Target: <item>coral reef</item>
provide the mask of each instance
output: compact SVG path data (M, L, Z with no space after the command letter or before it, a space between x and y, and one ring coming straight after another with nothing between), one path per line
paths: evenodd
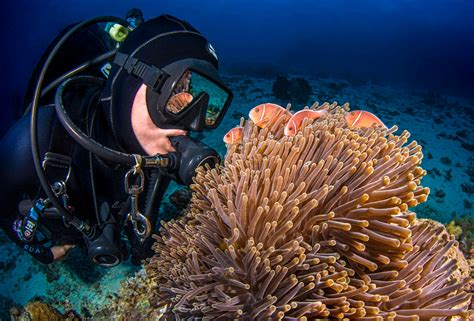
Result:
M283 76L278 76L274 82L272 88L273 95L278 99L285 101L290 100L300 104L305 104L309 99L312 92L311 86L307 80L303 78L299 77L289 79Z
M315 88L313 93L316 100L321 101L327 101L337 99L346 99L347 97L345 92L346 88L352 88L351 84L347 81L342 80L330 79L324 80L320 79L317 87ZM367 107L369 107L371 111L379 113L376 104L373 103L374 99L366 98L366 102ZM374 96L377 95L377 100L382 98L382 96L375 92Z
M290 97L288 91L288 90L290 86L290 82L287 77L282 76L278 76L274 82L272 88L273 95L278 99L283 100L288 100Z
M454 231L460 234L455 237L459 241L461 250L462 250L466 257L469 257L471 248L471 245L474 241L474 217L469 214L460 217L456 217L452 222L453 226L458 229ZM452 234L456 234L451 231L450 232ZM449 232L449 226L448 229Z
M457 240L462 233L463 232L461 227L457 225L455 221L453 220L445 226L449 234L454 235Z
M79 315L67 299L59 303L51 301L50 298L40 297L35 297L23 307L11 304L10 305L9 318L13 321L53 321L57 320L66 321L72 321L85 320L92 317L92 316L88 310L83 308L82 315ZM105 319L110 319L110 314L108 308L95 313L94 320ZM101 313L105 311L105 315ZM62 314L60 310L63 310Z
M468 196L472 196L474 193L474 184L468 183L464 183L460 185L463 192L467 194Z
M13 307L14 307L14 301L10 298L4 295L5 294L0 294L0 320L6 320L10 319L10 315L11 313L10 308Z
M40 301L32 301L27 304L23 309L13 308L10 310L10 314L11 320L16 321L38 321L47 320L51 321L72 320L80 320L73 316L69 317L65 315L62 315L59 311L47 304Z
M113 300L113 304L108 307L102 312L104 316L111 317L120 317L129 320L140 320L144 319L149 320L159 320L163 315L166 310L167 305L159 301L157 297L150 293L150 290L157 289L158 285L154 279L149 277L145 274L145 270L142 270L133 277L127 280L122 282L122 286L118 294L118 299Z
M430 190L419 185L426 172L419 166L422 158L421 147L414 141L407 143L410 134L406 131L396 135L397 127L349 129L344 119L349 107L335 104L311 107L328 110L327 116L314 121L305 119L303 129L294 137L283 136L284 115L262 130L249 121L245 122L243 142L230 146L223 166L199 170L192 188L194 192L189 209L182 218L163 223L154 248L156 254L146 265L146 274L125 285L111 311L126 318L155 317L162 312L165 319L200 318L204 320L223 319L344 318L362 320L411 320L455 317L468 318L470 295L467 291L469 267L454 240L442 224L427 220L418 220L410 208L427 199Z
M290 84L288 91L291 100L301 104L306 104L309 99L312 92L312 90L311 86L307 80L303 78L299 77L293 79L291 79Z

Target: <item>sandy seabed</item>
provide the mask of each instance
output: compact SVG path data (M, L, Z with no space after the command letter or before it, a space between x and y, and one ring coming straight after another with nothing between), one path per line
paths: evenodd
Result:
M374 113L389 127L397 124L400 130L407 129L415 140L423 147L424 156L422 166L428 173L422 181L423 186L432 188L428 201L416 207L417 217L427 217L445 223L462 216L473 216L472 208L474 204L474 144L471 131L474 120L474 102L457 97L449 97L430 92L408 90L366 83L352 84L344 80L334 79L313 79L305 77L310 82L313 92L307 104L337 101L341 104L349 101L351 110L363 109ZM48 266L36 262L0 232L0 280L0 319L8 319L8 309L13 305L23 305L37 297L61 310L67 301L83 316L91 315L107 302L107 297L116 292L122 280L140 270L127 261L119 266L109 269L93 266L79 249L74 249L65 261ZM198 138L215 149L222 155L227 151L222 138L228 130L237 125L241 117L247 118L248 110L261 103L272 102L285 106L289 102L276 100L272 92L273 79L231 75L224 75L224 80L234 92L234 100L225 118L219 128L209 133L197 134ZM180 186L173 184L167 192L160 214L161 218L167 218L179 212L166 198ZM303 104L293 104L292 111L304 108Z

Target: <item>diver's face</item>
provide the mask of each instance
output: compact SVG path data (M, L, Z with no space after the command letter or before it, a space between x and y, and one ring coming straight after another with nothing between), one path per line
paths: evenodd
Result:
M146 103L146 85L143 84L137 91L133 104L131 114L131 122L134 133L139 143L148 155L165 154L176 151L168 138L181 135L186 135L186 131L178 129L163 129L156 126L149 115Z

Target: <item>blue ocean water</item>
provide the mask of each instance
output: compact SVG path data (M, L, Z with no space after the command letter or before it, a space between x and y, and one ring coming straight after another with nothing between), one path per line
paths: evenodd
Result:
M297 75L308 80L312 88L309 101L329 101L348 102L356 109L364 109L374 112L387 124L398 124L401 129L408 129L423 148L425 156L423 167L429 171L422 184L432 188L430 200L415 209L419 214L437 219L445 223L454 218L471 216L474 203L474 159L472 137L474 112L474 1L452 0L408 1L370 0L355 1L331 0L199 1L184 0L166 1L34 1L19 0L4 2L2 22L3 37L0 70L2 85L0 91L3 111L0 120L0 136L21 114L21 106L31 72L49 43L64 26L93 16L104 15L124 16L130 7L140 7L147 19L167 12L188 21L208 37L217 52L224 78L234 91L235 98L225 120L213 135L203 134L203 140L222 152L226 149L220 140L226 131L237 124L240 116L259 103L278 100L272 95L272 84L277 75ZM137 270L127 263L110 271L89 267L97 272L89 278L83 276L88 272L69 267L80 261L80 254L74 255L64 265L48 268L32 261L1 234L0 251L0 285L3 302L24 304L36 295L62 300L68 297L77 305L86 300L98 306L108 293L115 290L121 280ZM73 298L71 291L77 291L77 298ZM295 104L298 109L305 104Z
M238 1L128 1L31 1L19 0L3 2L5 7L2 23L4 49L1 64L3 113L1 127L3 132L17 114L15 107L21 101L31 72L48 43L67 24L98 15L114 15L123 17L130 7L142 8L146 19L164 13L173 14L193 24L211 40L219 55L222 69L229 71L272 75L283 72L307 73L315 76L336 77L357 81L372 81L395 85L474 97L474 36L474 5L473 1L455 0L412 1L408 0L319 1L305 0L295 2L290 0Z

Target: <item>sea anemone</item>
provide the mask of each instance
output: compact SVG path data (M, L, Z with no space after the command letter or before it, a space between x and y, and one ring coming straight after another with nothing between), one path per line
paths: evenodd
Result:
M445 255L457 247L457 242L441 232L441 227L417 220L410 208L426 200L430 189L420 186L420 180L426 173L419 165L423 156L416 140L407 144L410 134L406 131L396 135L397 127L348 128L345 119L349 105L325 104L311 108L328 111L325 116L314 121L306 119L300 132L294 138L283 134L285 116L280 116L262 130L250 121L245 122L243 139L240 144L230 145L223 165L213 169L201 167L192 186L193 194L190 206L181 218L164 223L154 247L156 254L145 266L150 285L142 296L146 296L151 309L166 306L165 318L242 319L345 318L363 320L379 320L384 319L410 320L455 316L466 317L470 297L466 290L468 280L463 273L458 273L461 258Z

